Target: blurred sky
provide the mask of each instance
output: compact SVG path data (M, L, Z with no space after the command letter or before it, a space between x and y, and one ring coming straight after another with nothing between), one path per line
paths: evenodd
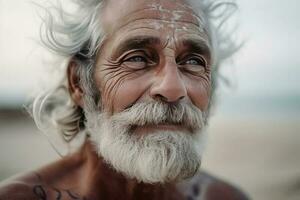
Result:
M243 110L254 111L263 111L271 113L290 115L290 113L300 114L300 58L299 54L300 18L300 0L289 0L285 1L277 0L237 0L240 8L237 14L239 24L239 38L244 38L246 43L240 52L235 55L234 64L228 64L224 69L224 73L228 76L232 77L233 86L222 93L221 104L223 111L232 111L233 106L236 112L240 114ZM38 83L39 77L42 73L45 67L43 58L50 56L47 52L37 44L39 27L38 9L31 4L29 0L0 0L0 106L18 106L25 102L26 97Z

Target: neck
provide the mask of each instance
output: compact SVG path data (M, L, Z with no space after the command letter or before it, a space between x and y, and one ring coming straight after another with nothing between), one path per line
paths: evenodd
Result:
M83 173L81 177L81 192L84 196L89 197L92 199L119 199L121 196L123 200L135 199L181 199L179 194L174 183L160 184L149 184L138 182L134 179L130 179L121 174L117 172L109 165L102 160L97 154L93 146L90 142L86 142L86 143L78 154L74 154L74 156L78 156L83 162L84 167L80 167ZM83 176L86 179L82 179Z

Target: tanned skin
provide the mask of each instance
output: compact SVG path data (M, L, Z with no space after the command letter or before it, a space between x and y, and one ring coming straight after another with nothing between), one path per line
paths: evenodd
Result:
M95 83L101 95L101 102L105 110L112 114L123 111L127 107L136 102L142 102L150 99L154 100L158 98L162 99L168 103L175 103L181 101L185 103L191 103L196 106L202 111L206 111L209 107L211 88L211 57L209 37L201 22L202 20L184 0L173 1L169 0L109 0L101 15L102 28L106 35L106 39L101 47L100 52L96 59L94 78ZM153 200L243 200L248 199L241 192L230 185L202 172L187 180L156 184L146 184L127 177L117 172L98 155L88 139L78 152L67 156L54 163L25 175L3 182L0 188L0 200ZM71 62L68 69L69 89L73 100L77 106L84 107L83 90L78 83L79 77L76 77L76 64ZM167 130L182 129L184 125L172 124L167 126L161 125L154 126L146 130L152 134L159 130ZM135 134L145 134L145 127L140 126Z
M78 152L68 156L58 161L40 169L19 177L5 181L0 186L0 200L121 200L185 200L199 199L204 200L244 200L248 199L242 192L232 186L209 175L203 172L197 175L188 181L176 183L156 184L149 184L139 183L134 180L128 178L117 172L111 167L100 159L88 141Z

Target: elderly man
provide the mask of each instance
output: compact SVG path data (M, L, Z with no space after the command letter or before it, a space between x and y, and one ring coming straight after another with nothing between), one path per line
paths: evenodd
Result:
M228 2L215 2L207 0L190 1L185 0L76 0L79 11L69 15L60 7L56 9L60 15L54 17L50 11L46 23L46 32L42 36L47 47L65 56L68 60L63 79L55 88L36 98L33 104L32 114L39 128L49 135L57 133L68 147L69 152L56 162L42 168L2 183L0 194L0 200L19 200L23 199L38 200L65 200L78 199L83 200L118 199L165 199L238 200L247 199L244 194L234 187L207 174L199 171L205 138L205 129L214 90L213 82L217 69L225 54L230 55L231 40L221 34L221 26L235 4ZM213 19L218 19L219 23L214 23Z

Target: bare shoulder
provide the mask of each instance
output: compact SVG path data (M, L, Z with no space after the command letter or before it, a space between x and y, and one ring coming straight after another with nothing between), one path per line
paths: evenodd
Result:
M188 200L221 200L219 199L226 200L249 200L249 197L239 188L225 181L219 179L207 173L203 172L202 172L190 179L185 181L179 185L179 188Z
M34 173L30 173L22 175L21 175L11 178L0 183L0 200L33 200L38 199L36 195L34 193L34 187L39 184L38 183L38 177L36 177Z
M86 198L79 196L77 192L71 189L65 188L61 188L54 184L48 182L42 174L40 171L36 171L23 175L11 178L0 183L0 200L61 200L59 199L68 200L85 200ZM58 176L51 174L46 175L56 177Z

